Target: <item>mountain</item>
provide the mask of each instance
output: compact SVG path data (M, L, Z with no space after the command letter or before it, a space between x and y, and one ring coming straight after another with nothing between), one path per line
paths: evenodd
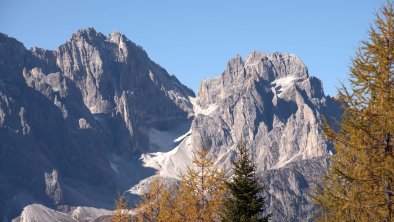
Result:
M331 123L341 115L339 104L334 98L324 95L322 84L317 78L310 76L306 67L298 57L285 53L266 54L254 51L244 60L239 56L229 61L224 72L217 77L202 81L197 96L159 65L151 61L143 49L118 32L106 36L89 28L80 30L73 34L69 41L52 51L33 47L29 51L19 41L0 33L0 206L0 218L5 222L17 217L16 221L32 221L51 218L59 218L63 221L71 220L90 221L97 217L104 218L113 207L113 202L119 192L129 191L134 194L138 194L149 186L152 177L160 176L172 181L177 179L180 172L190 163L193 150L201 145L208 148L218 167L227 169L227 176L231 176L230 159L236 155L234 151L236 144L242 140L249 141L260 177L266 182L269 209L274 215L274 221L309 221L314 210L308 194L327 167L332 148L325 142L319 127L324 117Z
M310 220L313 214L313 210L308 193L327 167L327 159L332 149L323 138L320 126L324 117L332 123L341 116L340 104L334 99L324 95L321 82L315 77L309 76L307 68L299 58L291 54L283 53L266 54L254 51L249 54L245 61L239 56L229 61L225 70L222 74L212 79L204 80L201 84L197 97L191 99L193 104L195 117L190 129L178 146L166 153L159 152L142 155L145 166L155 168L162 177L175 178L190 165L194 148L201 146L208 148L218 168L231 169L231 160L235 155L235 145L241 141L247 141L252 150L252 156L256 164L257 172L266 182L268 194L268 205L273 214L273 221L303 221ZM131 190L137 194L144 190L144 185L150 183L148 178ZM227 176L231 176L230 170Z
M0 206L0 220L7 221L19 215L24 207L35 202L54 209L69 211L70 206L85 206L112 209L117 192L123 192L141 179L153 174L152 170L143 168L139 159L140 153L161 148L153 136L165 132L168 141L177 136L190 126L192 107L189 98L195 94L157 64L151 61L144 50L119 33L113 33L107 37L91 28L78 31L64 44L54 51L35 48L28 50L18 41L0 33Z

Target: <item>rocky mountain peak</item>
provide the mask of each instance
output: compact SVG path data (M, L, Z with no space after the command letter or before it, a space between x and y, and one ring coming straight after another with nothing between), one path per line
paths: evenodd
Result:
M119 33L112 33L107 37L92 28L87 28L75 32L68 41L54 50L47 50L36 47L28 50L17 40L0 33L0 182L0 205L5 206L0 208L0 221L7 221L32 201L42 203L47 206L64 205L73 206L86 205L111 208L116 192L120 190L124 191L148 173L141 166L136 154L163 147L163 137L171 134L171 138L164 138L170 145L191 123L190 117L193 108L188 96L194 97L194 93L163 68L151 60L143 49Z
M281 168L294 161L323 156L328 153L327 145L322 137L318 125L321 121L322 115L340 114L339 108L331 98L325 97L321 81L315 77L309 76L307 68L300 58L292 54L286 53L278 53L268 54L256 51L252 51L244 61L239 55L229 61L223 73L216 77L205 80L201 83L197 97L193 100L195 117L192 127L190 137L195 144L188 142L184 147L198 146L202 143L211 148L216 155L223 155L224 159L228 158L228 147L235 145L237 141L246 139L253 142L253 146L260 147L255 150L256 155L265 159L257 164L258 168L263 171L270 169ZM176 164L168 167L166 171L170 169L176 171ZM336 107L328 112L327 107ZM265 138L264 141L258 138Z
M93 27L91 27L87 28L81 29L74 33L72 35L70 39L71 42L77 41L77 42L82 40L87 42L91 43L99 41L102 41L106 39L105 34L104 36L101 32L97 32Z
M252 51L247 57L245 64L246 67L257 69L256 71L262 73L262 78L268 81L274 81L274 80L288 76L293 76L297 78L308 78L309 76L307 68L301 59L295 55L288 53L274 52L276 53L269 54L262 52L256 51Z
M216 77L205 80L201 83L197 97L193 99L194 117L190 130L183 136L179 145L167 153L154 153L141 155L145 165L157 169L160 176L167 178L176 178L179 173L186 170L191 161L194 149L203 146L207 148L214 159L217 168L227 169L231 168L231 160L236 154L234 150L239 141L248 141L259 175L267 180L268 204L274 213L273 221L309 221L308 215L313 211L307 192L327 165L325 161L331 149L324 139L320 127L323 116L329 119L334 116L338 120L341 112L338 104L331 98L324 95L323 88L320 80L308 74L308 70L300 58L288 53L278 53L268 54L256 51L252 51L244 61L241 56L237 56L228 62L225 70ZM148 178L131 190L136 193L142 190ZM291 209L287 206L298 206Z
M252 51L247 57L245 61L238 55L227 63L226 68L222 74L214 78L203 81L199 88L197 104L204 104L219 103L224 101L229 97L239 97L243 94L249 92L253 89L263 90L267 94L272 93L272 87L280 91L284 91L284 89L291 89L298 85L293 83L307 81L304 83L309 84L309 76L307 68L300 58L292 54L276 52L272 54L256 51ZM318 81L314 81L315 91L322 92L322 88Z
M108 37L108 40L111 42L118 44L120 44L122 42L129 41L126 36L125 36L119 32L115 32L111 33Z
M237 55L237 56L229 60L227 64L227 68L226 69L230 71L230 72L234 70L235 71L236 71L244 65L244 63L243 58L239 55Z
M15 39L6 35L7 34L0 33L0 81L23 81L19 74L23 68L24 62L24 57L26 54L26 50L23 44L19 42Z
M93 113L105 113L109 114L118 112L120 110L119 105L121 98L127 95L135 95L140 94L144 91L149 92L144 95L160 93L166 97L172 99L175 103L179 103L183 110L191 113L191 103L186 100L179 99L186 96L193 95L193 92L172 78L164 69L152 61L143 49L119 32L113 32L107 37L91 28L82 29L73 34L70 41L60 47L57 51L57 65L67 77L77 82L77 84L81 89L85 103ZM146 106L152 106L147 103ZM178 109L172 109L172 112Z

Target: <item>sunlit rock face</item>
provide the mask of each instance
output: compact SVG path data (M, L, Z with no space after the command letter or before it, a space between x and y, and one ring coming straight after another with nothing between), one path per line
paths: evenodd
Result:
M320 127L324 116L330 121L340 118L341 112L339 105L333 98L324 95L322 84L318 79L309 75L306 67L300 59L294 55L285 53L267 54L253 51L245 60L238 56L228 62L225 71L217 77L202 81L197 97L191 100L194 106L194 118L191 128L179 145L169 152L148 154L142 156L146 166L156 168L161 176L169 178L175 178L190 165L193 151L196 147L203 146L209 149L218 167L223 169L231 169L230 161L234 157L236 144L241 141L247 141L251 149L252 155L257 167L257 173L267 182L268 200L268 207L273 213L275 221L303 221L311 219L313 210L308 193L318 178L325 170L327 166L327 158L332 150L323 138ZM132 191L137 193L142 190L142 186L136 186ZM227 175L231 177L231 170L229 170Z

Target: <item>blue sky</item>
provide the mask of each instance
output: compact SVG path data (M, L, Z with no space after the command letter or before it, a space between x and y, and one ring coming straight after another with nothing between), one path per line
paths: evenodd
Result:
M142 46L153 60L163 66L169 73L174 74L186 85L196 91L202 79L218 75L224 70L227 61L238 54L245 58L251 50L257 50L271 53L276 51L293 53L299 56L309 68L310 74L322 79L326 94L335 95L339 82L346 79L351 58L360 41L365 39L374 14L385 1L379 0L257 0L234 1L230 0L200 0L196 1L178 0L156 0L123 1L113 0L109 1L99 0L0 0L0 31L21 41L28 48L35 46L48 49L55 49L61 44L68 40L72 33L81 28L92 27L106 35L114 31L118 31L126 35L129 39Z

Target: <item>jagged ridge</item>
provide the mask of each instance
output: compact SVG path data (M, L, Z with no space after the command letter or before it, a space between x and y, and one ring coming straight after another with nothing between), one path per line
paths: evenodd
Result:
M182 129L189 126L192 107L188 97L195 95L192 91L180 83L174 76L170 76L162 67L151 61L144 50L119 33L113 33L107 37L91 28L80 30L72 35L71 39L54 51L37 48L26 50L21 42L0 33L0 204L0 220L8 221L19 214L26 205L32 203L39 203L54 209L66 210L68 206L90 206L111 209L118 191L123 192L141 179L153 173L150 169L143 169L138 159L139 153L157 149L157 142L151 136L152 132L159 133L165 131L175 138L182 134Z

